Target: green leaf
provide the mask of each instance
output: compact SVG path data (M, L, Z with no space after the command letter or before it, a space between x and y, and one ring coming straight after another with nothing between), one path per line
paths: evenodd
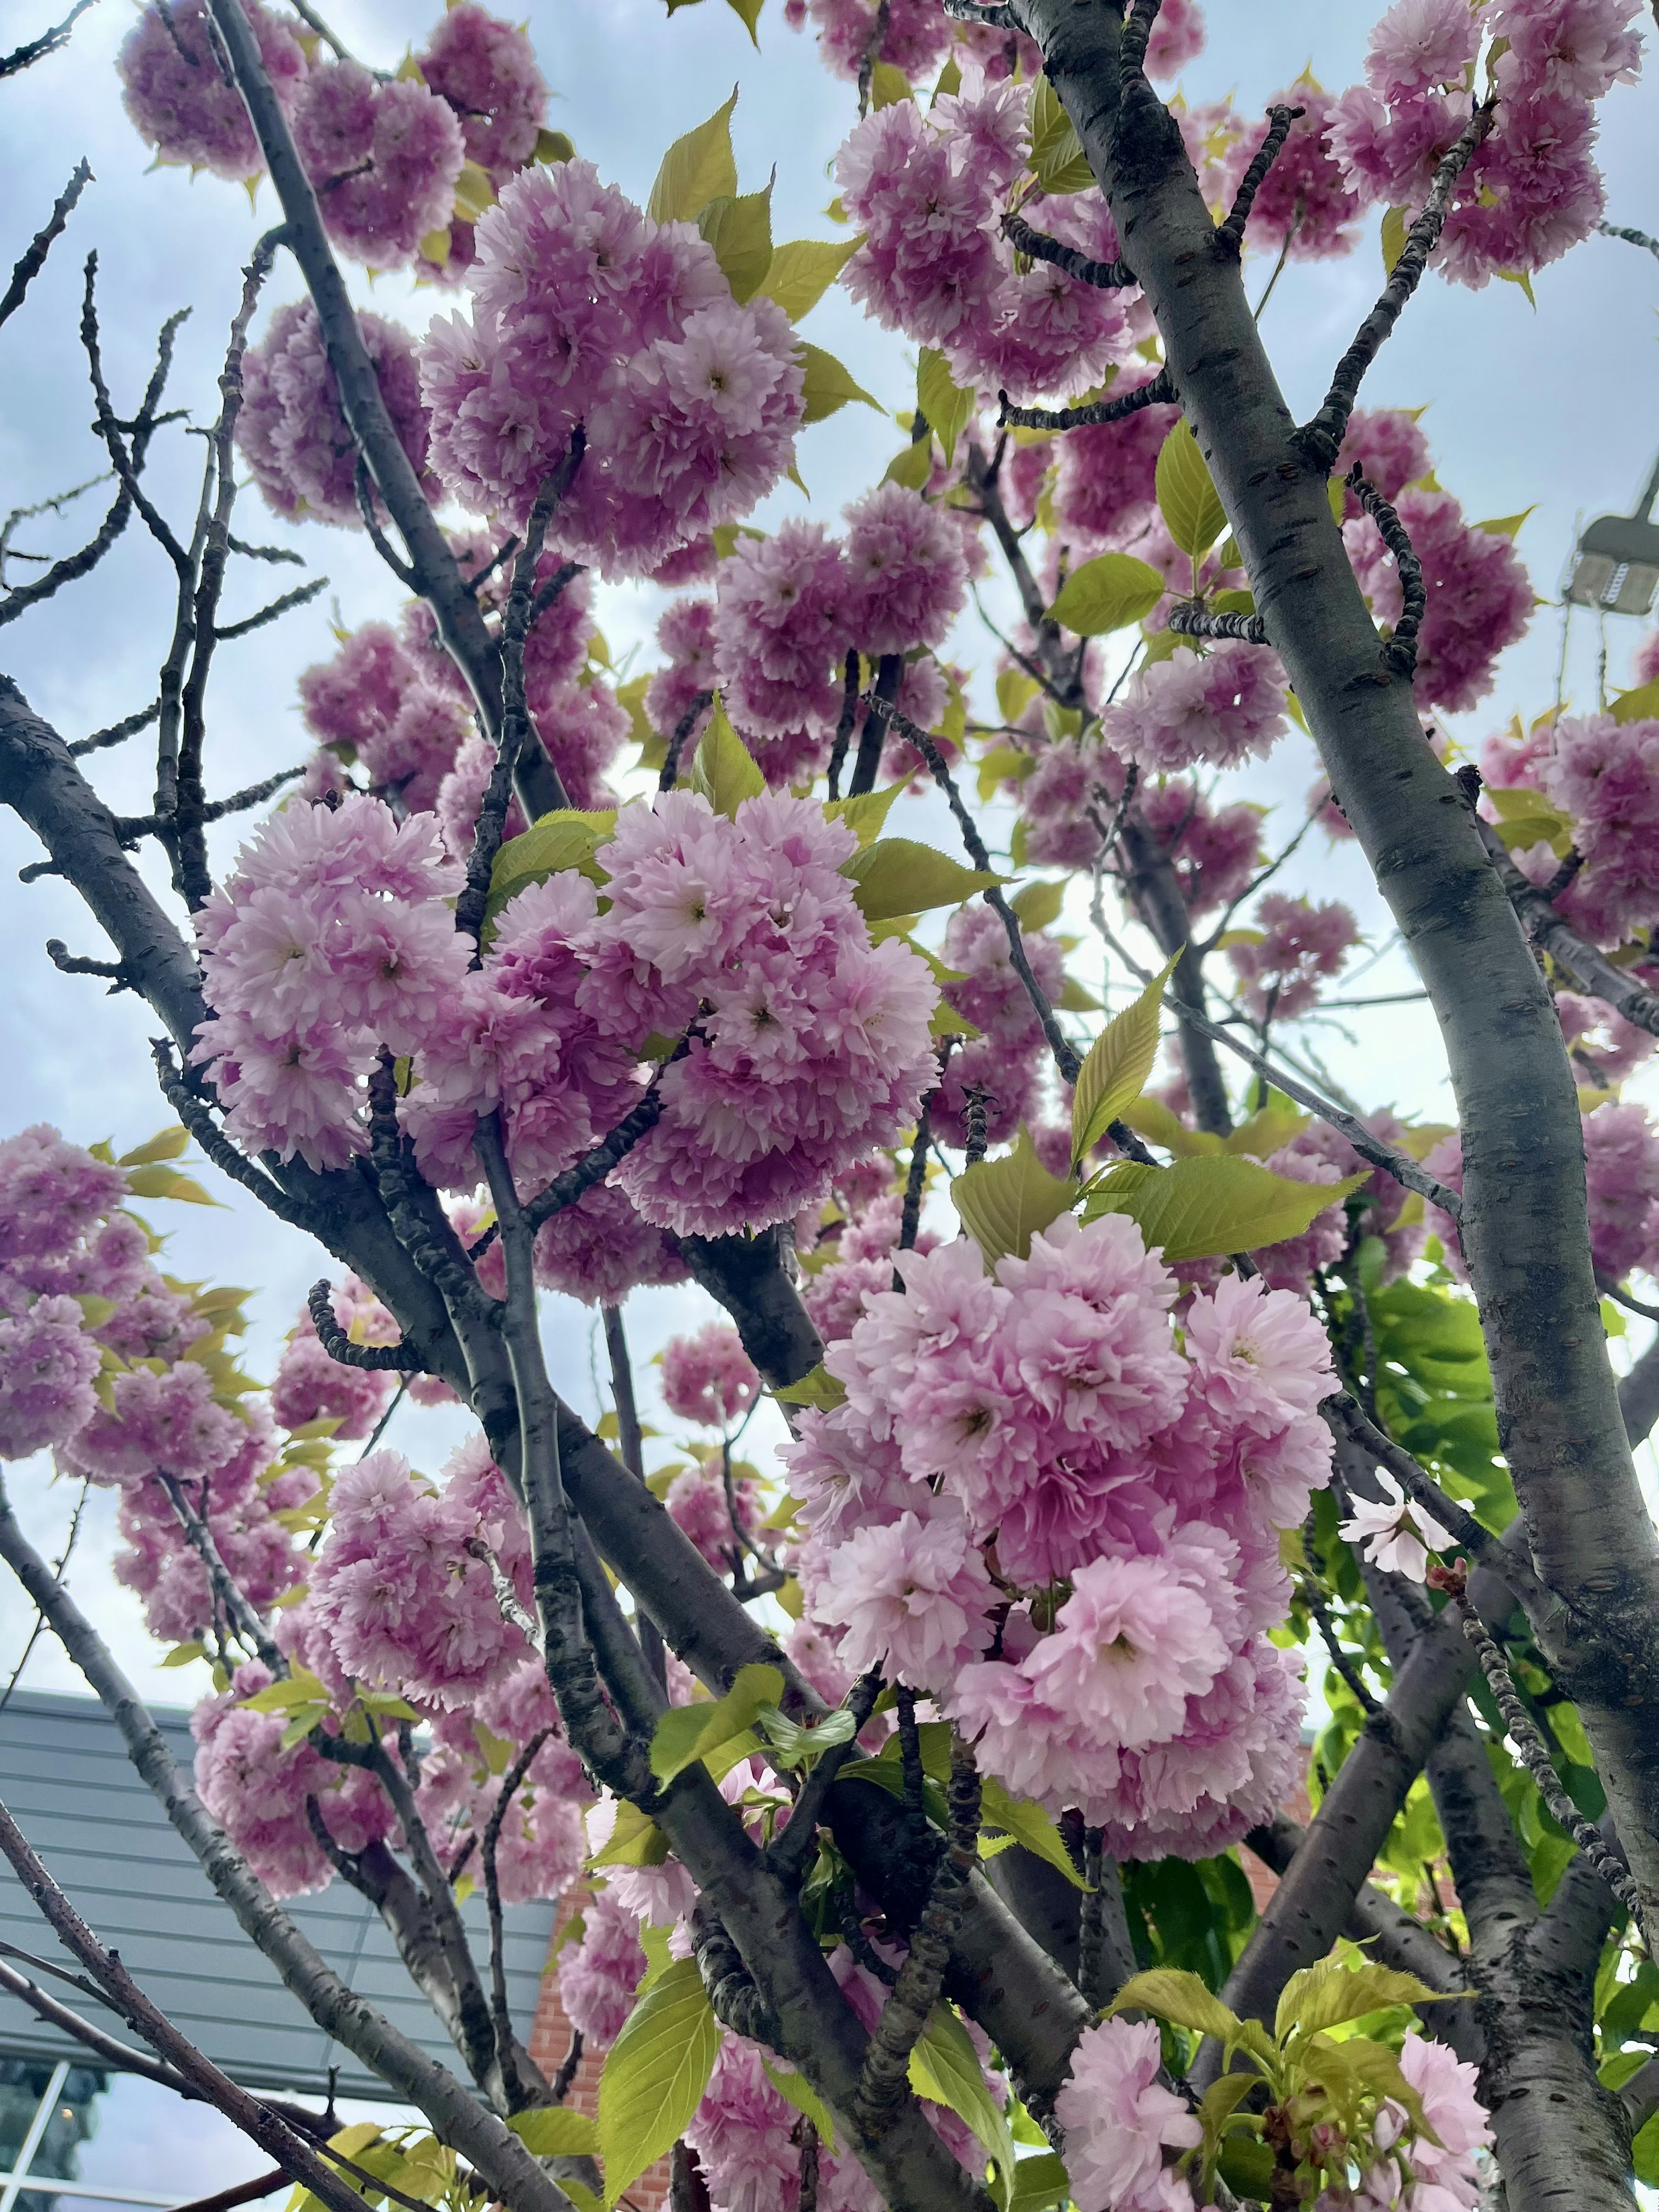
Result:
M301 1668L295 1668L288 1678L278 1680L241 1702L246 1709L259 1711L290 1711L301 1705L329 1706L330 1696L327 1688L316 1675Z
M958 437L974 415L976 395L970 390L963 390L955 383L943 352L923 347L919 356L917 380L917 402L938 440L947 466L952 462Z
M772 1395L781 1403L831 1410L845 1401L847 1387L821 1364L791 1384L773 1389Z
M912 99L912 89L908 80L902 70L892 64L878 60L873 64L871 75L871 107L874 112Z
M163 1129L152 1138L120 1158L117 1164L119 1167L131 1169L175 1159L185 1153L190 1141L189 1132L181 1125L176 1124Z
M926 438L915 438L902 447L884 472L883 481L899 483L904 488L918 492L925 490L931 477L933 466L933 451L931 441Z
M564 871L574 869L600 881L604 875L593 860L598 848L615 827L615 809L586 811L562 808L542 817L524 833L502 843L494 862L485 913L486 929L518 891Z
M1327 1206L1340 1205L1367 1179L1364 1173L1334 1183L1304 1184L1276 1175L1250 1160L1221 1155L1206 1155L1179 1160L1167 1169L1144 1170L1133 1183L1108 1179L1092 1188L1085 1200L1084 1218L1091 1221L1108 1211L1128 1213L1138 1224L1148 1249L1162 1249L1167 1262L1255 1250L1302 1234Z
M550 2106L520 2112L507 2123L532 2154L538 2157L596 2155L600 2143L597 2123L590 2116L573 2109Z
M1196 1974L1169 1968L1156 1968L1133 1975L1118 1991L1109 2009L1112 2014L1132 2008L1144 2010L1181 2027L1215 2038L1224 2043L1237 2040L1245 2024L1211 1991Z
M159 1164L127 1170L128 1194L143 1198L162 1198L214 1207L219 1205L194 1178L183 1175L167 1165Z
M862 233L847 241L793 240L776 246L758 292L774 300L793 323L799 320L815 306L862 241Z
M721 197L737 198L738 180L730 131L730 119L738 95L736 87L729 100L706 122L672 143L665 156L650 196L647 211L653 222L695 221L709 203Z
M1028 1132L1022 1125L1012 1152L996 1159L978 1162L957 1176L951 1187L951 1198L965 1227L979 1244L988 1271L1004 1255L1029 1258L1031 1238L1069 1211L1078 1194L1073 1182L1051 1176L1039 1159Z
M743 21L750 34L753 44L758 48L757 23L764 0L727 0L727 3Z
M781 1670L769 1664L750 1663L739 1669L730 1690L719 1700L668 1709L659 1719L650 1749L651 1770L659 1784L665 1785L684 1769L752 1726L763 1706L777 1706L784 1692Z
M1477 523L1473 526L1489 534L1502 536L1513 539L1535 507L1535 504L1521 512L1502 518L1490 519Z
M1410 220L1407 210L1392 206L1384 211L1381 228L1381 245L1386 275L1391 276L1407 243Z
M1096 179L1073 126L1046 75L1039 76L1033 92L1030 113L1031 147L1030 165L1046 194L1060 196L1089 189Z
M1156 501L1177 548L1196 559L1206 554L1228 526L1226 516L1190 424L1184 418L1171 428L1160 451L1156 471Z
M1178 951L1133 1002L1102 1031L1079 1069L1074 1091L1072 1116L1073 1165L1081 1160L1143 1091L1151 1075L1159 1044L1163 993L1180 955Z
M691 765L690 787L707 799L714 811L733 820L743 800L763 794L766 788L764 775L731 724L720 698L716 694L713 713L701 738Z
M205 1656L205 1647L199 1638L177 1644L170 1649L160 1662L161 1668L169 1668L181 1667Z
M1021 1845L1059 1870L1073 1887L1086 1892L1091 1887L1078 1872L1054 1821L1038 1807L1011 1795L1000 1784L988 1777L981 1783L981 1814L987 1826L1000 1829Z
M550 166L559 165L575 158L575 149L573 142L565 133L544 128L538 131L532 157L537 162Z
M1643 685L1620 694L1613 698L1608 710L1615 722L1621 725L1636 720L1659 717L1659 678L1656 678Z
M605 2206L611 2207L633 2181L670 2148L693 2118L710 2077L720 2045L720 2031L703 1989L696 1960L690 1959L675 1962L645 1991L607 2055L598 2090L598 2131L605 2172Z
M1529 274L1524 270L1502 270L1496 272L1501 281L1511 283L1520 289L1530 305L1536 310L1536 301Z
M1006 880L998 875L970 870L936 849L907 839L881 839L849 858L840 872L854 882L855 901L868 922L914 915L935 908L958 905L976 893Z
M1085 637L1103 635L1143 621L1168 588L1165 579L1148 564L1127 554L1111 552L1085 563L1068 576L1048 616L1076 635Z
M1050 2151L1016 2160L1009 2212L1047 2212L1047 2208L1065 2204L1071 2194L1071 2185L1066 2167L1058 2154Z
M1010 2204L1016 2157L1006 2116L988 2091L975 2051L960 2021L944 2002L936 2004L909 2059L909 2080L917 2094L948 2106L967 2123L997 2167L992 2194L1005 2209Z
M1000 672L996 677L995 691L999 709L1006 724L1017 725L1021 716L1040 689L1037 680L1023 670L1010 668ZM1020 761L1031 760L1032 756L1019 754L1018 757ZM990 795L981 788L981 798Z
M863 793L824 804L824 813L828 819L842 821L857 835L860 848L869 848L879 836L895 801L907 787L899 781L879 792Z
M775 1753L773 1763L793 1771L806 1768L823 1753L850 1739L857 1731L856 1717L849 1711L839 1711L830 1713L815 1727L805 1727L791 1721L777 1708L763 1708L757 1717L757 1724Z
M803 424L811 424L830 416L848 402L859 401L882 413L885 413L879 402L857 384L838 358L803 340L801 348L804 365Z
M1291 1975L1280 1996L1275 2014L1274 2036L1282 2044L1293 2028L1309 2035L1389 2007L1448 2001L1411 1974L1399 1972L1372 1961L1353 1969L1332 1958Z
M748 301L769 272L773 254L770 223L771 187L765 191L733 198L722 197L709 203L698 217L698 228L704 240L712 246L737 303Z
M594 1855L590 1863L596 1868L610 1865L658 1866L665 1863L668 1855L667 1838L647 1814L627 1800L619 1801L612 1835L604 1848ZM694 1710L706 1711L710 1709L704 1705Z
M826 2107L801 2072L773 2063L763 2053L761 2063L768 2079L781 2096L810 2121L832 2156L836 2155L836 2143L833 2121Z
M1011 898L1009 903L1025 930L1041 930L1050 927L1059 918L1063 906L1066 886L1064 879L1036 880L1024 885Z

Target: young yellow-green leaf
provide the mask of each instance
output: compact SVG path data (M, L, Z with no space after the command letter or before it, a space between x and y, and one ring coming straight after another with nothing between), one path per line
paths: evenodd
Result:
M1068 975L1065 978L1061 993L1054 1002L1057 1010L1077 1012L1099 1012L1102 1009L1102 1002L1077 979Z
M607 2208L678 2138L700 2104L719 2052L722 2033L705 1994L695 1959L673 1962L644 1992L607 2055L598 2090L598 2130L605 2173L605 2203Z
M988 1776L981 1784L981 1814L988 1827L1000 1829L1028 1850L1048 1862L1073 1886L1086 1892L1091 1886L1079 1875L1054 1822L1039 1807L1010 1795L1003 1786Z
M715 811L734 820L742 801L765 793L765 777L731 724L717 694L713 712L700 741L690 770L691 788L707 799Z
M1175 424L1166 436L1157 462L1155 485L1157 501L1176 546L1195 559L1206 555L1227 527L1227 519L1190 424L1184 418Z
M569 2108L550 2106L523 2112L511 2118L507 2124L532 2154L538 2157L595 2155L599 2150L598 2124L588 2115Z
M579 870L598 882L604 878L593 859L597 848L615 827L615 809L586 811L562 808L544 815L519 836L503 842L494 861L485 916L486 928L518 890L568 869Z
M871 76L871 106L875 112L913 99L912 88L904 72L895 64L878 60L873 65Z
M778 305L792 322L797 322L817 304L862 240L862 233L847 241L793 240L776 246L759 291Z
M575 151L573 141L565 133L544 128L538 131L532 158L538 163L550 166L561 165L574 158Z
M1385 210L1381 226L1381 245L1386 275L1391 276L1407 242L1410 220L1408 210L1399 207L1391 207Z
M919 492L925 490L932 474L933 453L931 441L925 438L916 438L906 444L888 465L882 481L898 483L906 489Z
M894 803L907 787L902 782L892 784L882 791L860 793L824 804L825 817L843 822L856 834L860 848L869 848L878 837Z
M243 1701L247 1709L261 1711L289 1711L302 1705L316 1705L326 1709L330 1703L329 1691L318 1677L303 1668L295 1668L289 1677L276 1680Z
M1049 617L1079 637L1102 635L1143 621L1168 588L1165 579L1147 563L1127 554L1112 552L1084 563L1068 577L1048 612Z
M721 197L737 198L738 180L729 125L738 94L736 87L729 100L709 119L672 144L665 156L649 199L647 211L653 222L695 221L711 201Z
M884 414L887 410L857 383L839 360L822 349L804 341L800 343L804 370L802 424L811 424L830 416L848 402L858 401Z
M1334 1183L1305 1184L1277 1175L1251 1160L1224 1154L1183 1158L1127 1189L1097 1185L1085 1202L1085 1221L1108 1212L1127 1212L1138 1223L1147 1248L1162 1249L1167 1263L1255 1250L1304 1234L1316 1215L1328 1206L1339 1206L1368 1178L1364 1173Z
M1048 2212L1048 2208L1064 2205L1071 2196L1071 2185L1066 2167L1057 2154L1048 2151L1016 2160L1009 2212Z
M1473 526L1489 534L1501 536L1513 539L1535 508L1535 504L1519 513L1500 518L1490 519L1476 523Z
M1573 818L1551 805L1541 794L1527 786L1486 787L1498 818L1495 826L1503 842L1512 850L1546 842L1563 859L1571 848L1576 828Z
M1030 102L1031 167L1046 194L1059 196L1085 190L1094 185L1094 176L1073 126L1045 74L1038 78Z
M1016 725L1040 688L1036 679L1023 671L1011 668L1000 672L996 678L995 691L999 709L1006 724ZM1031 756L1022 754L1020 759L1031 759ZM981 790L981 798L988 795Z
M175 1124L163 1129L152 1138L120 1158L117 1164L123 1168L136 1168L173 1160L181 1157L189 1147L189 1133L183 1126Z
M1389 2007L1449 2001L1414 1977L1370 1961L1353 1968L1329 1958L1291 1976L1279 2000L1274 2021L1274 2037L1282 2044L1294 2028L1310 2035Z
M1157 1968L1133 1975L1118 1991L1109 2009L1112 2014L1130 2008L1147 2011L1172 2024L1225 2041L1237 2038L1243 2023L1194 1973L1170 1968Z
M811 2122L832 2156L837 2154L833 2120L826 2108L803 2074L781 2065L775 2065L763 2054L761 2063L768 2079L781 2095Z
M1177 951L1128 1007L1109 1022L1095 1042L1077 1074L1072 1117L1073 1164L1081 1160L1144 1091L1158 1051L1163 993L1180 955Z
M698 231L714 250L736 301L743 303L751 297L766 276L772 261L770 217L771 187L765 191L729 198L723 196L708 204L698 218Z
M763 1706L777 1706L783 1694L783 1677L778 1667L751 1662L739 1669L729 1691L719 1700L668 1709L659 1719L650 1749L651 1770L659 1784L666 1785L681 1771L750 1728Z
M618 1803L616 1820L610 1840L590 1861L595 1868L611 1865L659 1866L665 1863L668 1850L667 1838L644 1812L626 1800ZM706 1704L696 1710L708 1711Z
M952 462L958 437L974 416L975 394L956 385L943 352L923 347L919 356L917 379L917 403L939 443L947 466Z
M988 2092L976 2052L959 2019L945 2003L937 2002L909 2059L909 2081L917 2094L949 2107L966 2122L997 2168L991 2191L1004 2212L1010 2204L1016 2156L1006 2116Z
M178 1644L170 1649L160 1663L162 1668L170 1668L183 1666L205 1656L204 1645L199 1638Z
M1063 905L1066 885L1063 880L1048 879L1027 883L1008 902L1025 930L1039 930L1049 927L1060 916Z
M840 872L854 882L855 901L868 922L916 914L935 908L959 905L973 895L1006 880L995 874L970 870L937 850L908 839L882 839L850 857Z
M1310 1117L1299 1112L1281 1094L1272 1092L1266 1104L1238 1126L1223 1140L1223 1149L1230 1154L1243 1154L1263 1160L1291 1140L1308 1127Z
M219 1204L194 1179L183 1175L168 1165L160 1163L126 1170L128 1192L131 1196L150 1199L164 1198L206 1206Z
M842 1403L846 1396L846 1386L820 1364L794 1382L775 1389L772 1394L781 1403L831 1409Z
M1011 1152L996 1159L978 1162L957 1176L951 1186L951 1198L964 1225L980 1246L988 1271L1000 1257L1011 1253L1022 1259L1029 1257L1031 1238L1071 1209L1078 1194L1073 1182L1051 1176L1039 1159L1028 1132L1022 1126Z
M824 1752L848 1740L857 1732L856 1716L845 1710L830 1712L815 1727L806 1727L791 1721L777 1708L763 1708L757 1723L773 1751L772 1764L793 1770L806 1768Z
M1613 699L1608 711L1616 723L1622 725L1636 720L1659 717L1659 678L1656 678L1643 685L1618 695Z
M744 22L755 46L758 48L757 23L764 0L728 0L728 4Z

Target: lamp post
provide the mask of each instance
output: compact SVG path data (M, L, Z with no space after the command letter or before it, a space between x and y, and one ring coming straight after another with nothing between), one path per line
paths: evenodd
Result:
M1580 538L1564 590L1567 603L1613 613L1645 616L1652 606L1659 581L1659 526L1650 519L1656 498L1659 498L1659 463L1656 459L1633 515L1601 517L1591 523Z

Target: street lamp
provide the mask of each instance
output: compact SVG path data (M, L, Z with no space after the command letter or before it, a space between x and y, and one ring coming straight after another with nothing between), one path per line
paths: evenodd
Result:
M1659 491L1659 460L1656 462L1635 513L1629 516L1606 516L1595 520L1580 537L1564 593L1570 604L1639 617L1649 613L1659 586L1659 525L1649 519Z

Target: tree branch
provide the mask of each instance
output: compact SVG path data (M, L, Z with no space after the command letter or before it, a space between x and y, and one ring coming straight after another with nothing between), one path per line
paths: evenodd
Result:
M43 265L53 243L62 233L93 173L84 157L77 164L63 191L59 194L48 219L15 264L6 291L0 298L0 325L3 325L21 304L30 284ZM0 78L11 72L8 64L16 64L16 54L0 61ZM48 40L60 36L68 26L46 34ZM80 9L92 4L92 0L80 0Z
M1119 289L1136 286L1139 281L1124 259L1104 262L1092 258L1035 228L1016 212L1004 215L1000 228L1018 254L1054 266L1079 281L1098 289Z
M1054 432L1085 427L1097 427L1123 420L1153 405L1179 403L1179 395L1167 369L1162 368L1151 380L1121 397L1053 410L1011 405L1005 392L999 391L998 428L1028 428Z

